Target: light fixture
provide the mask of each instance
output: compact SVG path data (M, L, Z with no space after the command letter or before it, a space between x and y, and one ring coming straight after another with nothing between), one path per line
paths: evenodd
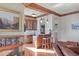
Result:
M48 24L48 19L47 17L46 23Z
M42 17L40 21L42 23L43 22L42 19Z
M32 17L36 17L36 14L34 13L32 13Z

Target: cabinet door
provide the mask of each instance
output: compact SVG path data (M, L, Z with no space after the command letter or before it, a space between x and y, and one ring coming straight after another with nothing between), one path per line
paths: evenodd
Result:
M28 20L25 20L24 28L26 32L27 29L28 31Z
M26 30L36 30L37 28L37 20L26 20L26 25L25 26Z
M29 22L29 30L30 30L34 29L32 27L34 26L32 25L33 21L31 19Z
M37 30L37 20L33 20L32 23L32 28L33 30Z

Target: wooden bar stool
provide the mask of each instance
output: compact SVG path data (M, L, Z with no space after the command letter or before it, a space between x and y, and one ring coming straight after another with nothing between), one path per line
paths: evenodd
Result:
M50 38L50 48L54 49L53 48L53 38Z
M52 43L53 43L51 38L49 37L47 38L43 38L42 44L42 48L49 49L54 48L52 47Z
M39 35L37 38L37 48L42 48L42 47L43 35Z
M47 44L46 42L47 48L48 49L50 49L50 45L51 41L50 43L50 38L47 38Z
M47 41L46 43L46 38L43 38L42 44L42 48L45 48L46 50L46 45Z

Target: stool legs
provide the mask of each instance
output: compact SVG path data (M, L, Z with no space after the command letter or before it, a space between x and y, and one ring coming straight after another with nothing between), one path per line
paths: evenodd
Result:
M43 38L42 44L42 48L48 49L52 48L52 43L50 39L51 38Z

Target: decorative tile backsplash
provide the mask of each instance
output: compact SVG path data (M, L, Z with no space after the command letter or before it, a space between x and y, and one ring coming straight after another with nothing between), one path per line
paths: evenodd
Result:
M0 47L5 46L7 46L19 44L23 44L23 37L17 36L19 37L15 36L17 37L13 36L14 37L10 36L12 37L8 36L6 37L0 37Z

